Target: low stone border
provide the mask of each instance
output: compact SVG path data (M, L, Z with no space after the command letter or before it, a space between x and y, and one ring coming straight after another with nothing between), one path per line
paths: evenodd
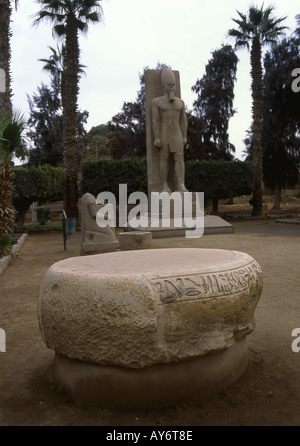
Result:
M4 271L9 264L13 256L17 255L19 251L28 237L28 235L29 234L25 233L18 239L18 242L14 245L12 247L11 251L11 255L5 256L0 259L0 274Z
M281 219L276 220L276 223L291 224L300 224L300 218L291 219L283 218Z
M9 256L5 256L0 259L0 274L4 271L10 262L12 257L11 255L7 255Z
M249 215L249 216L226 214L222 214L222 218L226 220L253 220L264 220L266 219L266 215L254 217ZM287 219L298 218L299 220L300 215L298 214L281 214L283 215L277 214L271 214L267 214L268 219L276 220L279 219Z

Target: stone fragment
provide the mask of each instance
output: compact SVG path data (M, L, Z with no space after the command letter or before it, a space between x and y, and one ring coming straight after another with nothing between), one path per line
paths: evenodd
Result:
M104 228L99 227L97 223L97 213L100 208L100 206L96 204L96 199L92 194L86 193L81 200L81 255L88 255L105 252L112 252L118 250L119 244L115 236L115 231L111 224L109 224Z
M133 250L146 249L150 249L152 245L152 232L130 231L129 232L125 232L121 233L118 234L119 244L121 250Z

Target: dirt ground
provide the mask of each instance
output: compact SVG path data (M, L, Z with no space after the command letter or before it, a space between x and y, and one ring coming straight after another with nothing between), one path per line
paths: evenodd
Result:
M54 378L54 352L45 346L40 335L37 314L37 300L41 281L48 267L57 261L80 254L80 233L73 234L67 242L67 250L64 252L62 232L56 231L31 233L18 255L0 276L0 327L6 331L6 352L0 352L0 426L136 426L215 426L283 426L300 425L300 353L293 352L291 345L294 339L292 331L300 326L300 277L299 272L300 250L300 225L277 223L275 219L266 220L246 220L234 219L234 234L205 235L198 239L175 238L153 239L153 248L176 247L191 247L229 249L248 253L258 261L263 269L264 289L256 310L256 330L248 336L249 364L247 371L239 380L225 391L206 400L189 402L167 408L147 411L115 411L96 408L78 408L57 385Z

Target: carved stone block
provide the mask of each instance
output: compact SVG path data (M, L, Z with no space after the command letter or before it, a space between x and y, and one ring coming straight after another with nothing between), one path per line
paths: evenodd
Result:
M167 373L181 373L183 379L192 379L192 370L197 369L199 374L195 387L199 396L203 395L208 384L211 391L225 387L240 376L247 367L247 359L245 338L255 327L254 312L262 291L262 272L258 263L250 256L244 253L233 251L188 248L184 249L152 249L128 251L67 259L54 264L47 272L41 285L38 307L41 333L46 345L56 351L56 374L63 387L70 392L78 404L95 401L94 395L100 395L97 401L101 405L101 394L108 392L105 383L109 379L114 389L121 387L129 380L140 391L145 384L145 395L152 391L143 401L146 407L156 404L164 404L162 387ZM135 405L134 400L126 402L126 391L119 399L120 407ZM176 388L176 380L174 375L173 401L182 396L182 391ZM83 382L87 393L83 398L80 382ZM150 381L144 380L147 375L152 376ZM191 396L190 390L185 397ZM214 366L218 369L214 375Z

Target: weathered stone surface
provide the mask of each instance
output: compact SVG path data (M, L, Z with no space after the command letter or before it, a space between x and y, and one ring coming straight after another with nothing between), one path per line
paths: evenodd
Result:
M57 354L55 356L55 376L58 383L78 406L98 406L110 409L145 409L163 407L189 400L199 400L223 391L238 379L246 371L248 364L248 352L246 339L244 338L235 343L229 348L216 353L190 359L163 364L158 364L141 369L137 369L114 366L106 366L79 361Z
M152 233L150 232L132 231L128 232L118 233L119 243L119 245L121 250L133 250L146 249L150 249L152 244Z
M201 356L228 348L254 329L254 312L262 290L262 273L259 265L250 255L234 251L199 249L168 249L127 251L90 256L70 258L54 264L47 272L41 286L38 305L41 333L48 347L69 358L105 365L113 365L132 368L141 368L160 363L167 363Z
M97 223L97 213L100 208L100 206L96 204L96 200L93 194L87 193L83 195L81 202L81 255L88 255L98 253L116 251L119 247L119 243L115 236L115 231L111 224L104 228L100 228Z
M179 72L173 71L165 65L161 70L145 70L145 100L146 122L148 184L148 194L155 190L171 192L175 190L183 192L187 190L184 185L184 147L187 141L187 122L184 103L180 96L180 87Z

